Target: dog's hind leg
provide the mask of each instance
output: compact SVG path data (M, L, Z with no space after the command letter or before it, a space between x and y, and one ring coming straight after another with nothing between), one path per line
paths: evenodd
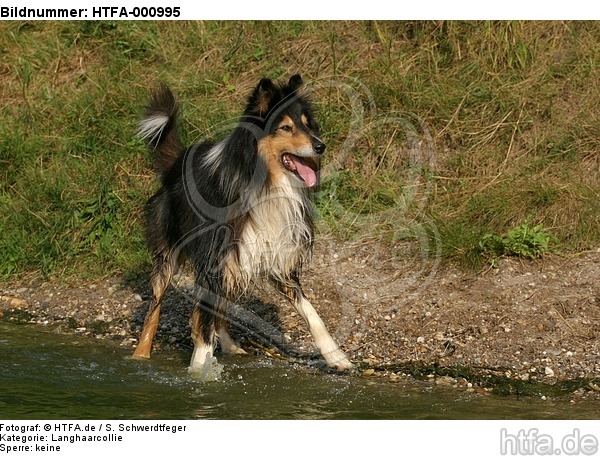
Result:
M165 292L169 285L176 268L175 263L171 255L160 255L155 258L151 279L152 297L152 301L148 310L138 345L134 352L133 356L140 358L149 358L153 340L157 331L159 321L161 305Z
M329 366L338 370L346 370L351 369L355 366L348 359L328 332L323 322L310 302L303 294L298 278L294 276L290 283L283 283L275 280L275 287L285 294L294 306L297 311L304 319L307 323L310 332L318 348Z
M247 354L247 352L240 347L231 337L228 332L228 324L226 318L226 316L221 314L218 317L216 321L217 332L219 343L221 347L222 352L226 354Z

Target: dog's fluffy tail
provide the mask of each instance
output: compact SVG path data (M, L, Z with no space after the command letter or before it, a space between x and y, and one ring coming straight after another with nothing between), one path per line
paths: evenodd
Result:
M156 171L162 176L169 171L174 164L180 154L182 149L177 139L176 132L176 123L178 111L178 106L174 96L170 90L166 85L160 85L153 93L145 112L145 116L139 125L138 132L138 136L145 140L148 144L149 148L153 151L153 160Z

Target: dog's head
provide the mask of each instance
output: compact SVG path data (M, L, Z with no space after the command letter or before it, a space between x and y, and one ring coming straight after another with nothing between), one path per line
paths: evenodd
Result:
M287 175L292 175L307 187L315 187L320 164L320 158L325 150L325 144L319 137L319 126L314 118L312 106L308 97L307 92L300 75L293 75L286 84L278 84L269 79L262 79L252 93L245 114L259 120L264 133L258 142L258 151L267 164L269 176L272 181L279 181Z

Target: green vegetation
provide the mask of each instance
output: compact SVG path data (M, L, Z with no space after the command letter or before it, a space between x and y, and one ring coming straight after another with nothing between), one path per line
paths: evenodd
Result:
M538 225L532 228L527 223L525 223L509 231L506 235L502 236L495 234L487 234L483 236L479 243L479 248L482 255L489 258L492 264L496 264L499 257L506 256L513 256L532 259L540 256L549 251L552 242L555 241L552 236L546 233L542 225Z
M144 202L157 186L149 155L141 142L134 138L135 126L150 88L160 80L170 84L183 104L182 134L187 142L199 140L238 116L248 92L262 76L283 77L299 72L314 85L328 154L318 206L322 216L321 228L343 238L370 237L392 242L409 242L426 235L445 258L469 267L480 267L494 255L513 254L529 257L544 253L551 235L564 252L586 250L600 244L600 115L600 25L596 22L0 22L0 260L0 277L17 279L29 274L82 278L147 270L149 263L140 222Z

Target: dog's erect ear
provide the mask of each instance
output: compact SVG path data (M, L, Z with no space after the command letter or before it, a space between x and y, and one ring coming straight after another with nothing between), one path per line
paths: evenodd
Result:
M276 92L276 88L274 84L271 80L267 78L263 78L259 83L255 89L251 98L255 111L260 117L265 117L269 111L269 107L274 96Z
M260 92L267 92L271 93L275 90L275 86L271 79L265 78L262 78L257 86L256 90Z
M289 89L293 92L298 90L298 89L304 85L302 78L299 74L294 74L290 79L288 83Z

